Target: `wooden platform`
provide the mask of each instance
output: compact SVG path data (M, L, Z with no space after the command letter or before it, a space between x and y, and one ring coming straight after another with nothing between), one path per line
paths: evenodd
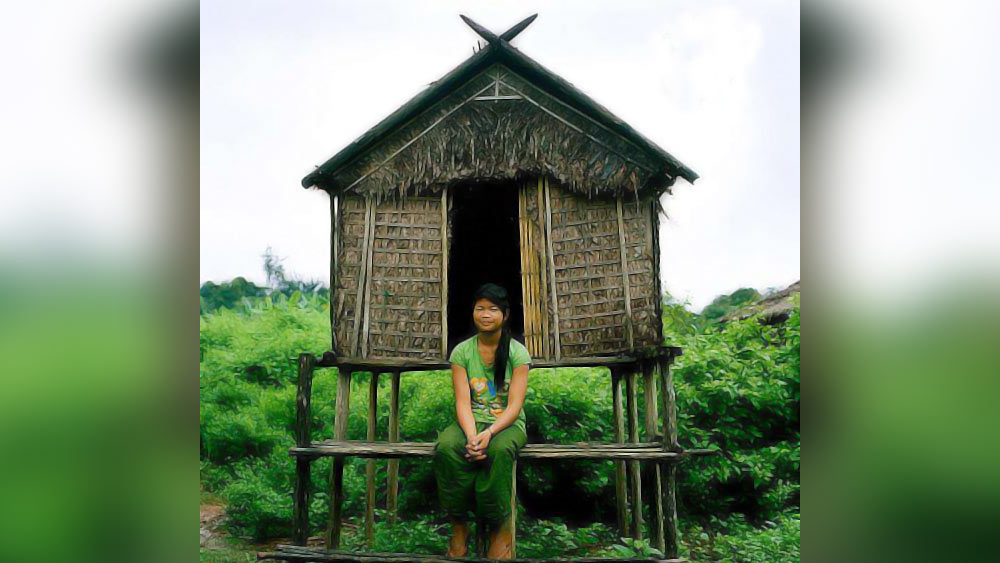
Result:
M392 563L467 563L489 561L488 559L470 558L460 558L422 554L366 552L362 553L339 550L327 550L320 548L311 548L288 545L278 545L275 552L262 552L257 554L257 560L271 560L305 562L334 562L367 563L383 562ZM688 563L682 559L659 559L652 557L634 557L632 558L599 558L531 559L519 558L507 560L516 563L540 563L544 562L587 563L638 562L663 563Z
M571 444L528 444L519 450L518 459L593 459L616 460L647 460L666 461L677 460L694 455L710 455L717 452L710 450L664 451L661 442L629 443L594 443L583 442ZM292 447L289 451L292 456L310 457L333 456L375 458L400 458L433 457L435 443L413 442L387 442L326 440L319 442L313 442L307 447Z

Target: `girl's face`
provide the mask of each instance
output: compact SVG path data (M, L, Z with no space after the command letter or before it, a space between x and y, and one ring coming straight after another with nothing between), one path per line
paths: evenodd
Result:
M481 332L492 332L500 330L507 315L494 303L485 298L481 298L475 303L473 313L473 319L477 329Z

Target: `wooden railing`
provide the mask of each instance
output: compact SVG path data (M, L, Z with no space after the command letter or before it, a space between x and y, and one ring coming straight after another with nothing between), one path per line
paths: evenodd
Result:
M375 464L377 458L388 458L387 511L391 520L396 519L399 458L433 457L434 443L399 442L399 381L402 373L407 372L450 369L450 363L409 359L375 360L336 356L328 352L319 357L309 354L300 354L296 414L296 446L289 450L296 459L296 482L294 494L294 546L279 546L278 552L258 554L260 559L306 560L311 553L315 560L334 561L351 561L375 555L339 551L344 499L343 478L344 457L367 457L367 503L365 530L368 547L374 546ZM652 462L652 482L647 485L647 494L652 496L652 543L670 559L677 559L678 549L675 486L677 461L689 456L716 453L705 450L684 450L678 445L675 395L670 366L681 350L675 347L661 347L632 356L594 357L532 362L531 369L571 367L607 367L611 375L615 429L614 443L528 444L519 450L518 459L604 459L616 461L617 520L621 533L641 540L643 527L643 489L640 473L640 461ZM330 508L325 551L306 549L309 527L308 511L311 462L322 456L333 456L330 483ZM316 368L338 368L338 374L333 439L311 441L311 390L313 373ZM371 372L367 434L366 441L346 440L351 377L354 372ZM374 441L379 374L388 372L392 376L388 442ZM637 397L638 373L643 375L646 442L640 442ZM427 555L398 554L392 559L421 560L429 560ZM625 384L625 405L622 398L622 380ZM632 505L632 519L628 513L629 497Z

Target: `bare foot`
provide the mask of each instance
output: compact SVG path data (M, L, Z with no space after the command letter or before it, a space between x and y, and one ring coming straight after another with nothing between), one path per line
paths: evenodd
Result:
M469 534L469 528L467 523L454 520L452 520L452 537L450 538L449 547L447 552L447 556L452 557L463 557L467 556L468 552L467 542Z
M488 559L501 560L507 560L512 559L512 551L513 535L510 526L510 520L508 517L501 525L494 528L490 535L490 544L487 556Z

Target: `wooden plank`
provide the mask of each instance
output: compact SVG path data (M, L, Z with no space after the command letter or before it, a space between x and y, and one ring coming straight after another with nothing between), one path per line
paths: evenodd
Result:
M639 460L628 461L628 466L631 489L630 497L632 502L632 537L638 540L642 539L643 510L641 490L642 489ZM625 372L628 418L629 442L638 444L639 436L638 411L636 381L637 375L635 369L630 369Z
M650 490L647 498L651 498L651 523L652 545L661 551L665 552L663 525L664 516L662 500L661 469L659 464L653 464L651 468L652 481L649 485ZM658 396L655 375L655 362L646 360L642 365L644 381L645 433L646 440L654 440L657 435L658 420L657 409Z
M400 370L393 370L390 397L390 404L388 440L391 444L399 441L399 408ZM398 479L399 459L390 459L387 468L387 508L390 522L396 523L397 517Z
M313 562L375 563L379 562L394 563L475 563L482 559L448 557L441 555L373 552L363 553L339 550L331 551L278 544L273 552L257 552L257 560L275 560ZM626 563L633 562L656 563L688 563L682 559L660 559L652 557L635 556L622 558L606 557L558 558L532 559L510 559L510 563Z
M351 347L352 355L360 355L361 327L361 315L367 279L367 273L366 269L363 265L360 269L360 279L358 284L355 305L354 333ZM365 233L363 243L363 247L364 263L366 264L371 251L370 234L372 211L372 202L370 198L366 198L366 212Z
M298 384L296 404L296 444L300 447L309 446L311 441L310 430L311 391L315 358L312 354L300 354L298 361ZM294 536L293 541L299 545L306 545L309 531L309 493L311 482L311 471L310 460L301 457L296 459L296 481L293 502Z
M617 515L617 524L620 536L628 536L628 526L626 477L625 464L624 460L616 460L615 465L615 483ZM621 381L621 370L616 368L611 370L612 376L612 384L614 427L614 438L616 443L624 444L625 425L623 415Z
M343 476L344 458L335 458L331 465L330 488L330 505L326 541L327 549L335 549L339 548L342 523L342 513L344 497L343 482ZM335 406L334 435L336 440L346 440L347 435L350 395L350 382L351 374L344 370L338 370L337 392Z
M550 273L551 288L551 299L553 310L553 318L555 358L558 362L561 358L559 317L558 310L558 296L556 288L554 257L552 246L551 199L548 179L543 177L543 183L545 194L545 214L546 236Z
M370 549L374 548L375 492L375 459L369 459L366 463L366 497L367 501L365 523L366 546ZM369 388L369 404L366 436L368 441L374 441L376 437L376 421L377 413L379 372L372 372Z
M574 459L675 461L697 455L713 455L719 453L715 450L687 450L683 452L674 452L664 451L658 442L654 447L637 447L628 443L605 445L588 445L566 444L540 448L538 444L528 444L519 451L520 459ZM314 442L308 447L293 447L288 450L293 456L311 457L331 456L336 457L388 458L386 459L433 457L434 443L410 442L370 442L358 440L345 441L329 440L321 442Z
M618 229L620 240L620 248L622 276L622 280L625 297L625 307L627 312L626 319L626 330L629 349L634 348L633 325L632 317L630 287L630 282L628 272L628 263L625 246L626 242L625 238L623 212L621 194L616 197L617 206Z
M448 239L448 215L447 211L448 199L448 191L447 186L442 190L441 201L442 240L441 289L441 324L442 328L441 335L441 351L443 359L448 357L448 313L447 309L448 301L448 270L449 266Z

